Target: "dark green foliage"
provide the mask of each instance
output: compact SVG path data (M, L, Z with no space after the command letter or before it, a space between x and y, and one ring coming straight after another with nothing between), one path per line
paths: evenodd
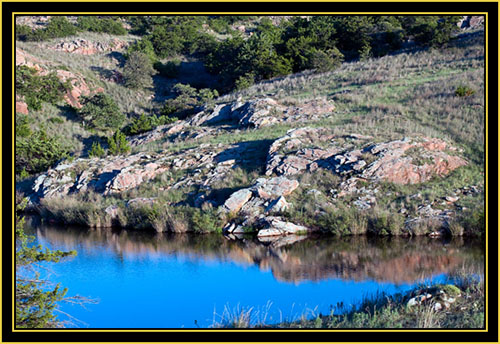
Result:
M55 251L50 250L39 245L33 245L34 238L25 234L24 229L24 218L20 217L17 213L23 210L26 203L16 205L16 225L15 231L16 243L16 254L15 258L16 270L16 288L15 297L16 315L15 326L18 328L40 328L61 327L62 325L54 313L57 308L57 302L62 300L67 292L67 289L61 289L59 284L52 290L47 281L40 278L40 273L35 269L40 263L51 262L58 262L61 258L77 254L75 251L65 252L59 250Z
M16 132L16 160L15 158L16 173L20 173L23 170L31 174L37 173L45 170L59 160L67 156L67 151L60 143L58 138L54 136L48 135L44 129L42 129L34 132L24 131L23 134L29 133L26 137L18 136Z
M108 138L108 153L112 155L122 155L128 153L131 149L129 144L126 138L125 134L118 130L115 133L112 137Z
M147 116L143 113L140 117L133 119L131 124L124 129L125 135L134 135L149 131L153 129L158 126L167 124L175 122L178 119L174 117L162 116L157 116L155 115Z
M25 41L26 41L27 37L27 36L31 34L32 30L29 26L25 25L16 25L15 28L15 34L16 40Z
M16 95L23 97L30 110L40 110L43 102L48 102L54 105L63 100L63 96L70 88L69 82L61 82L55 73L51 73L47 75L38 75L36 69L25 66L17 66L15 76Z
M48 38L54 38L70 36L74 35L78 32L75 26L69 22L65 16L52 16L46 28L45 27L46 34Z
M447 43L451 39L453 34L459 30L457 23L461 18L460 16L405 16L401 18L402 25L408 36L412 37L417 44L424 46L440 47Z
M235 86L236 90L242 90L251 86L255 83L255 75L252 73L246 73L246 74L239 77L235 82Z
M172 61L169 61L165 63L157 62L154 64L154 68L158 71L161 76L168 78L176 78L180 75L179 74L180 61L176 60Z
M133 52L139 52L144 54L147 55L151 62L152 63L154 64L158 62L158 56L157 58L152 42L147 39L143 38L140 40L136 41L127 48L127 52L126 55L127 59Z
M78 113L84 122L84 124L97 129L104 130L113 130L119 128L125 120L125 115L120 110L118 106L112 98L102 93L100 93L90 97L81 97L82 108L78 110Z
M400 214L387 211L379 211L374 213L370 222L369 232L379 236L392 235L400 235L404 226L404 217Z
M326 52L319 50L312 54L309 61L310 64L309 67L316 70L318 72L326 72L334 70L340 66L343 60L343 56L341 52L336 48L331 49Z
M16 113L15 122L15 132L16 138L25 138L31 135L33 133L32 132L29 125L29 117L26 115L18 113Z
M455 91L455 96L462 97L467 97L472 95L475 94L475 91L469 87L467 86L463 86L464 85L457 87L457 89Z
M98 157L97 158L105 157L106 156L106 152L101 146L99 142L94 141L92 145L92 147L88 155L89 155L90 158Z
M130 54L125 64L123 71L124 82L127 87L136 89L138 88L151 87L153 82L152 77L156 72L152 65L151 61L147 55L143 53L135 51Z
M77 20L77 26L79 30L86 31L94 32L105 33L116 35L123 35L127 34L127 32L120 22L111 18L103 18L96 16L79 16Z
M65 37L74 35L77 33L77 29L75 25L71 24L65 16L52 16L49 21L48 25L44 28L35 30L25 34L24 37L26 41L42 41L57 38Z
M192 114L201 106L212 101L216 97L220 94L215 90L205 89L197 90L189 85L179 83L174 86L172 90L176 93L176 97L167 100L161 111L162 115L168 116L174 114L179 118L184 118Z

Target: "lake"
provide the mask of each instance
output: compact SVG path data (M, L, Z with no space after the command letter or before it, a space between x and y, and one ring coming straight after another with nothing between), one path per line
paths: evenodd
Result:
M76 250L78 255L50 265L50 279L68 288L68 296L76 294L98 300L98 304L76 305L62 304L62 310L78 320L73 326L88 328L186 328L209 327L242 310L252 308L252 323L275 323L285 320L294 320L301 316L314 317L321 313L330 314L337 304L356 305L365 297L382 291L391 294L405 291L417 285L434 281L443 281L461 271L473 271L478 274L484 274L484 251L482 243L461 238L446 239L416 238L373 238L365 236L346 237L292 236L262 243L252 236L240 239L218 235L158 234L119 230L91 230L83 228L52 226L30 219L28 232L36 236L38 242L53 249Z

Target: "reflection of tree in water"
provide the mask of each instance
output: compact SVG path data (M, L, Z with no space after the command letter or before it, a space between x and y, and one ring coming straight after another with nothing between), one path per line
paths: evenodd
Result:
M45 226L37 226L37 235L65 248L92 251L98 247L104 248L124 257L134 257L157 256L166 254L180 256L190 259L226 261L249 265L257 265L262 269L271 269L276 279L289 282L299 282L305 280L317 281L328 278L337 278L360 281L365 280L373 280L381 282L410 283L439 274L452 273L464 267L481 275L484 274L484 253L480 242L465 242L469 239L458 238L438 240L425 237L419 238L371 238L366 236L338 237L288 237L281 247L278 243L262 244L255 239L229 240L220 235L157 234L107 230L89 230L78 228L60 228Z

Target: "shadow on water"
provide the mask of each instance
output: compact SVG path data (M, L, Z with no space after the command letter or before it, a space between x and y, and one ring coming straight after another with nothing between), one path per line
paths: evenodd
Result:
M483 243L462 238L442 239L432 239L427 237L407 238L376 238L364 236L352 236L343 238L328 236L290 236L274 239L268 242L261 242L255 237L247 236L238 240L217 234L211 235L197 235L162 233L157 234L116 230L90 230L73 227L58 227L37 223L31 218L30 227L39 237L68 249L91 251L104 248L124 259L163 255L185 256L195 260L211 260L221 262L229 262L258 267L262 270L270 270L277 280L286 282L319 281L332 278L345 280L387 282L396 284L415 283L440 274L452 274L464 268L471 269L484 276L484 254Z

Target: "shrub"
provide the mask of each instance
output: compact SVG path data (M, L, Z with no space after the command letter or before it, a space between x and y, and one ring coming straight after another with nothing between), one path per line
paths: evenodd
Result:
M108 138L108 144L109 148L108 149L109 154L114 155L120 155L128 153L131 149L126 137L122 132L118 130L115 133L112 137Z
M461 85L462 86L457 87L457 88L455 91L455 96L462 97L467 97L472 95L475 94L475 90L474 90L471 88L470 87Z
M89 157L94 158L92 157L96 157L100 158L106 156L106 152L101 146L99 142L94 141L92 145L92 147L89 153Z
M30 136L32 132L29 125L29 118L27 115L16 113L15 122L15 129L16 141L18 137L22 138Z
M180 118L183 118L192 114L201 106L206 103L212 103L213 99L219 95L217 90L203 89L197 90L189 85L178 83L172 89L176 94L177 96L166 101L161 111L161 114L167 116L173 114Z
M16 159L15 163L16 169L16 173L20 173L23 170L31 174L40 172L45 170L59 160L67 156L67 150L61 144L58 138L53 136L50 136L42 129L32 133L26 137L16 137Z
M153 129L158 126L167 124L175 122L178 119L174 117L163 116L159 116L159 117L155 115L147 116L143 113L140 117L133 119L131 124L124 129L125 135L134 135L149 131Z
M127 58L134 52L139 52L144 54L147 55L151 62L152 63L154 64L158 62L158 57L157 57L152 44L149 40L143 38L143 39L136 41L127 48L127 52L125 57Z
M246 74L239 77L235 82L235 88L238 90L242 90L247 88L251 86L255 83L255 75L252 73L246 73Z
M378 235L401 235L404 225L404 217L400 214L390 212L386 210L378 210L374 209L372 212L372 219L371 217L369 232Z
M151 87L153 82L152 77L156 72L152 65L151 61L147 55L143 53L135 51L130 54L125 64L123 71L123 75L126 87L137 89L143 87Z
M68 19L64 16L52 16L46 28L45 27L46 34L48 38L54 38L70 36L75 35L77 31L76 27L68 21Z
M31 34L32 30L29 26L25 25L16 25L15 28L15 34L16 40L24 41L28 38L26 37Z
M38 75L36 69L25 66L16 66L15 81L16 95L22 96L31 110L40 110L43 102L48 102L54 105L63 100L63 96L70 88L69 81L62 83L54 72L47 75Z
M84 124L97 129L104 130L111 130L119 128L125 120L125 115L120 110L118 106L110 96L100 93L93 96L87 97L81 97L82 108L78 110L78 113L84 122Z

